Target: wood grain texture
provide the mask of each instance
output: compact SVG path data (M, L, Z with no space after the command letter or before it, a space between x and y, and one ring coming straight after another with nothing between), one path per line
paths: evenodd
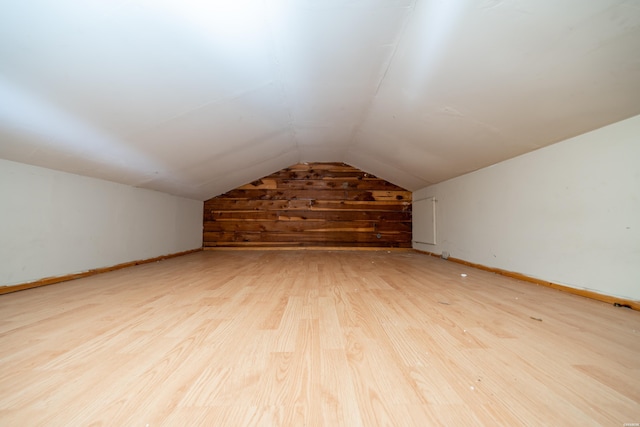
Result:
M506 425L619 426L640 421L640 313L408 251L217 251L202 252L0 297L0 425L41 426L103 425L174 426L345 426Z
M411 246L411 193L395 185L342 163L311 163L295 165L206 201L204 205L204 247L274 247L295 246L398 247L407 248Z

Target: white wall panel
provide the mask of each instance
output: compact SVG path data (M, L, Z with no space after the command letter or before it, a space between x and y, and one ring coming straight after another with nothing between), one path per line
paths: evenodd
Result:
M0 160L0 286L24 283L47 277L58 276L179 252L201 247L202 237L202 202L161 193L4 160Z
M414 199L437 197L438 245L413 244L415 248L439 253L446 251L453 257L488 266L507 270L572 287L591 290L608 295L640 300L640 115L460 177L421 189L414 193Z

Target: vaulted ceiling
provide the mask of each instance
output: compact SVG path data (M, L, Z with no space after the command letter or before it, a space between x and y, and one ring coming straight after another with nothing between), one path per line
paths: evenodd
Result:
M0 2L0 158L76 173L203 200L290 165L307 161L343 161L411 190L472 171L640 113L640 2L634 0L305 0L26 0Z

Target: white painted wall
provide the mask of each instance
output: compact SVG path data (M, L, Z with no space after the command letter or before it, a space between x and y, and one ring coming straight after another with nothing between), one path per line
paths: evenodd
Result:
M58 276L199 248L202 243L202 202L161 193L4 160L0 160L0 286L24 283L47 277Z
M421 189L413 194L414 200L434 195L437 200L437 226L438 240L436 245L414 244L414 248L439 253L446 250L453 257L488 266L507 270L576 288L592 290L604 294L640 301L640 115L463 176ZM422 219L414 213L415 221Z

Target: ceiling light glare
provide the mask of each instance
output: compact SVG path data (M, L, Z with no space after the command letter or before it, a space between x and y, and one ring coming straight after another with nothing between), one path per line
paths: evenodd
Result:
M183 23L199 33L203 37L219 46L224 46L235 49L244 49L253 47L257 43L262 43L267 32L267 12L264 0L188 0L179 2L169 2L162 4L172 16L180 19Z

